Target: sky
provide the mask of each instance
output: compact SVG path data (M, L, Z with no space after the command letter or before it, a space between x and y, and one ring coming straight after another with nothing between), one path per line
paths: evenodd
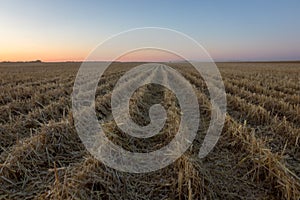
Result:
M206 1L150 0L121 0L89 1L67 0L60 1L56 0L0 0L0 61L27 61L39 59L45 61L77 61L84 60L97 45L113 35L130 29L142 27L160 27L172 29L182 32L193 38L205 48L214 60L221 61L300 60L300 1L276 0L226 1L222 0ZM138 58L143 59L142 53ZM129 58L135 60L134 55Z

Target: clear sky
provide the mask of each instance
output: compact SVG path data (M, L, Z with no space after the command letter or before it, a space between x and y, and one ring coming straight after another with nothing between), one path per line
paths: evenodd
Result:
M161 27L173 29L184 33L195 39L204 46L215 60L300 60L300 1L270 0L233 1L227 0L202 1L154 0L149 1L143 0L109 0L105 1L47 0L1 0L0 5L0 61L36 60L51 61L83 60L95 46L112 35L130 29L140 27Z

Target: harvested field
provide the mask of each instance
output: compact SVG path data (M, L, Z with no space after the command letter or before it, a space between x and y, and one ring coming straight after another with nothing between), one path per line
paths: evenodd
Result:
M186 63L164 63L178 71L191 83L198 98L201 116L198 134L192 145L181 158L169 166L154 172L142 174L120 172L106 166L91 156L82 143L75 129L71 105L71 97L73 86L80 63L0 63L0 199L159 199L295 199L300 199L300 62L277 62L271 63L263 62L261 63L217 63L223 79L227 96L227 116L221 136L215 148L203 159L198 158L198 152L211 118L210 103L206 86L200 75ZM120 130L112 117L110 100L114 86L118 80L125 72L142 63L113 63L101 78L96 93L96 113L106 132L108 138L125 149L135 152L144 152L156 150L170 142L177 132L180 115L180 107L174 94L169 90L161 86L152 84L139 88L131 98L130 110L133 121L143 126L150 123L148 110L152 104L161 103L167 111L168 118L164 127L159 134L148 139L138 139L127 135Z

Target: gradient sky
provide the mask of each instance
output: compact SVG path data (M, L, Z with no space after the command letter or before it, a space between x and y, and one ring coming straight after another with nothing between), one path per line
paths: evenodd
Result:
M0 4L0 61L40 60L48 61L83 60L93 48L112 35L132 28L153 26L174 29L190 36L204 46L215 60L300 60L300 1L286 1L282 0L274 1L269 0L233 1L228 0L202 1L153 0L149 1L143 0L111 0L103 1L47 0L17 0L2 0Z

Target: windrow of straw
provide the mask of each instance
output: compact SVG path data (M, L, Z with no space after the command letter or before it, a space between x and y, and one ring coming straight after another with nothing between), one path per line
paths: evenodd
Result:
M272 186L276 192L279 189L278 197L288 199L300 199L300 180L298 176L293 172L286 167L284 160L281 154L277 153L274 154L265 144L264 140L255 137L255 130L248 128L246 124L241 124L232 119L229 115L226 120L224 130L225 134L229 135L238 141L239 146L249 153L249 156L244 158L241 162L243 162L249 158L253 164L252 170L250 170L249 174L253 174L253 177L258 181L262 181L271 183L271 188ZM204 101L209 102L208 98L203 95L203 93L197 92L203 102Z

